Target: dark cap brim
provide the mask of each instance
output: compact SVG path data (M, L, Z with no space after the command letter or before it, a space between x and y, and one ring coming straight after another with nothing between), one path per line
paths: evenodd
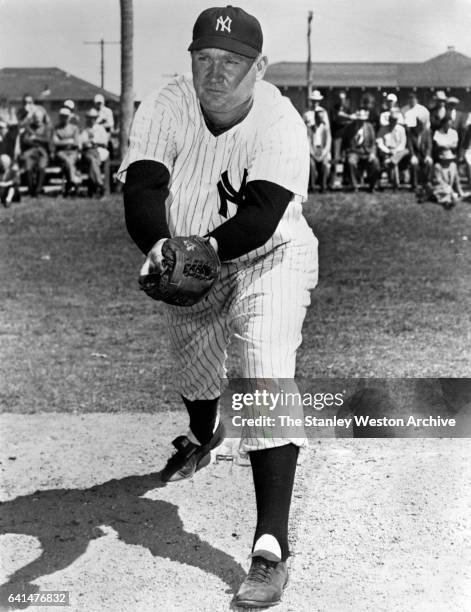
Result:
M237 53L246 57L254 59L262 52L246 44L235 39L224 36L213 35L199 38L191 43L187 51L194 51L209 48L216 48Z

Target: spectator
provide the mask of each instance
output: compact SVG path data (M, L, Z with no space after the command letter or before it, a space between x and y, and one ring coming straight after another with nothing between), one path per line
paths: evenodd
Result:
M35 104L34 99L31 95L25 94L23 97L23 102L22 106L18 111L17 116L20 127L27 127L31 122L38 124L50 125L50 119L46 110L40 105Z
M0 154L6 154L13 157L10 153L10 144L8 139L8 135L9 131L8 124L4 121L0 119Z
M35 115L32 119L24 123L20 130L19 140L21 155L21 159L24 165L26 172L29 196L35 197L42 193L46 168L49 162L49 157L52 152L51 131L49 124L44 121L40 122Z
M16 109L12 103L8 101L6 97L0 97L0 121L5 122L9 127L18 125L18 120L16 112Z
M325 114L324 121L326 125L330 127L330 123L327 111L320 103L323 99L323 96L319 90L313 90L309 97L310 103L309 101L310 108L303 114L303 118L305 123L308 128L312 128L315 124L315 111L321 111Z
M435 93L433 100L432 107L430 110L430 119L432 134L439 128L441 122L444 118L447 113L446 105L447 101L447 97L444 91L440 90Z
M462 157L464 162L466 166L466 175L468 179L468 184L471 185L471 123L471 114L466 124L463 136L463 140L461 150Z
M76 106L75 102L71 99L68 99L64 101L63 106L64 108L68 108L71 112L70 118L69 119L69 123L80 126L80 119L79 115L75 112Z
M331 155L331 147L332 141L330 128L326 123L326 113L322 110L318 109L315 113L315 122L313 127L308 129L310 144L310 190L312 191L316 182L319 184L319 190L322 194L327 188L327 180L329 176Z
M458 146L458 132L451 127L452 122L451 117L446 113L438 125L438 129L435 130L433 134L433 157L435 162L438 162L440 153L446 150L450 150L454 154L456 154Z
M59 122L53 132L53 142L56 152L56 157L62 167L65 176L66 182L64 195L75 194L81 181L77 168L77 164L79 156L80 142L80 136L78 126L70 123L71 110L67 108L61 108L59 112Z
M467 121L464 132L461 151L462 153L463 161L465 162L468 181L469 185L471 185L471 114L470 114Z
M462 143L467 123L468 114L464 112L456 109L460 102L458 98L452 96L447 99L447 113L451 120L451 125L452 129L455 129L458 135L458 144L457 148L458 156L461 157Z
M390 115L393 110L397 113L397 123L404 124L404 119L400 110L398 106L398 97L393 93L389 93L386 97L385 109L381 112L380 117L380 127L386 127L389 125L389 121Z
M447 209L452 208L464 196L461 188L455 156L449 148L440 152L437 163L435 163L433 171L433 183L431 195L433 200L444 206Z
M368 120L372 125L376 133L379 129L380 125L380 115L376 107L376 100L374 96L370 93L366 93L361 96L359 110L366 110L368 113Z
M86 114L86 125L80 136L80 140L82 152L82 159L89 178L88 185L88 195L91 196L95 194L102 198L107 189L107 184L104 180L102 175L101 168L102 164L109 164L109 153L108 149L109 135L104 126L97 123L98 111L92 107ZM105 179L109 180L109 171L105 172Z
M331 117L332 153L331 171L329 177L329 187L333 188L335 182L336 172L336 164L343 162L343 150L342 145L346 128L352 121L351 105L344 91L340 91L337 100L334 105Z
M19 188L20 182L18 164L13 163L9 155L3 153L0 157L0 201L7 209L11 204L13 202L19 202L21 198Z
M422 196L426 187L431 182L433 166L432 155L432 138L430 129L427 124L416 117L416 122L414 126L409 127L407 134L407 147L409 154L409 161L411 173L411 185L412 189L418 189L418 193Z
M109 134L114 128L114 119L112 109L106 106L105 105L105 97L101 94L96 94L94 98L94 102L95 108L98 112L97 121L98 124L103 126Z
M382 166L387 170L389 179L392 185L393 189L397 189L400 183L399 174L399 168L402 161L408 155L407 146L407 138L405 128L399 123L400 111L396 109L392 109L389 113L389 122L388 126L383 126L378 133L377 144L378 152Z
M355 115L354 121L346 129L344 137L344 144L346 152L346 176L353 191L357 191L358 187L358 183L362 178L363 174L367 172L367 180L370 192L374 191L378 179L379 171L379 165L376 153L375 131L372 124L369 121L369 112L365 109L361 109Z
M418 102L418 97L415 92L411 92L408 97L408 104L404 110L403 115L405 124L407 128L416 126L417 119L419 120L423 126L429 126L430 122L430 111L423 105Z

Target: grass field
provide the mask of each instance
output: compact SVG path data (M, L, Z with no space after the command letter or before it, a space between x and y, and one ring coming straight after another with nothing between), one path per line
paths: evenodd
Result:
M126 235L119 196L113 196L103 201L50 199L30 200L0 212L1 317L0 324L0 410L26 413L40 411L149 411L179 405L178 399L171 391L174 376L160 305L148 299L137 287L136 276L142 257ZM450 212L432 204L418 205L407 191L395 194L329 194L312 198L305 206L306 216L320 241L320 280L305 322L303 344L298 354L299 376L470 376L471 353L471 204L463 203Z

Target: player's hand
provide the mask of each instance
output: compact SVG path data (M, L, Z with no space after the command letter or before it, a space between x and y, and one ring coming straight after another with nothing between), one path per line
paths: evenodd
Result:
M163 238L158 241L151 249L148 254L146 260L143 265L140 271L140 276L145 275L156 272L161 273L163 270L163 264L162 247L165 242L168 238Z

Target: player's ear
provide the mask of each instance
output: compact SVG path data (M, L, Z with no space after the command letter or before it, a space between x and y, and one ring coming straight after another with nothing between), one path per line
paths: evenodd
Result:
M263 55L261 55L256 59L255 63L256 69L256 80L260 80L264 77L268 64L268 60L267 56Z

